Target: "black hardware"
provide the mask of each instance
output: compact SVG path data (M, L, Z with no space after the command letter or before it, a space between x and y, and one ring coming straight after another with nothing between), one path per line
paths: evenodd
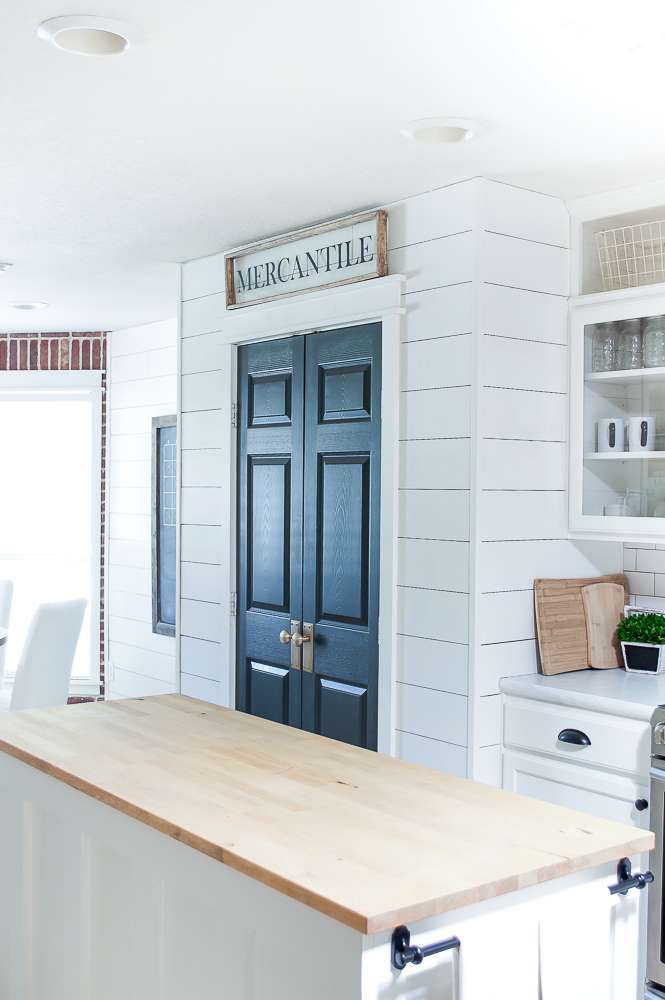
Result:
M417 965L421 964L424 958L460 947L460 940L454 936L442 941L420 947L410 944L410 931L406 926L400 925L393 931L391 949L391 962L393 967L401 971L410 963Z
M637 811L643 811L648 809L649 804L647 799L641 798L635 801L634 805Z
M610 894L619 894L626 895L630 889L635 888L642 890L648 884L654 882L654 876L652 872L648 871L641 873L632 874L632 867L630 859L626 858L622 858L617 865L617 883L608 887Z
M557 738L559 742L575 745L587 747L591 746L591 742L588 736L580 730L572 728L565 728L559 733Z
M646 447L647 443L647 433L648 425L646 421L641 421L641 432L640 443L642 448Z
M609 447L614 449L616 444L616 426L615 422L611 422L608 424L609 442Z

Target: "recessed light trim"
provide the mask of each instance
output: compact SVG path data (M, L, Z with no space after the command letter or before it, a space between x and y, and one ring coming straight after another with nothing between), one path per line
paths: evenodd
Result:
M468 141L478 136L480 129L478 123L472 119L443 117L432 117L414 120L406 124L400 131L405 138L424 144L435 145L450 145Z
M33 302L10 302L9 304L11 308L23 311L32 311L47 308L49 304L41 301L35 301Z
M57 48L70 53L91 57L104 57L120 55L126 51L129 46L138 40L137 31L122 21L89 15L70 15L46 20L37 27L38 37L53 44Z

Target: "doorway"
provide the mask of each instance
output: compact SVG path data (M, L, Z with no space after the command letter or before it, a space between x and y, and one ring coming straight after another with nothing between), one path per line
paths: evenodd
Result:
M238 353L237 707L243 711L370 749L377 747L381 400L381 326L380 322L241 346Z

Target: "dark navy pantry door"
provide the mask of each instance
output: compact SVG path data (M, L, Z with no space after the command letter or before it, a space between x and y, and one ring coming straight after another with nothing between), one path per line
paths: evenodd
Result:
M377 725L380 472L381 328L379 323L246 346L239 349L238 621L237 704L244 711L375 750Z

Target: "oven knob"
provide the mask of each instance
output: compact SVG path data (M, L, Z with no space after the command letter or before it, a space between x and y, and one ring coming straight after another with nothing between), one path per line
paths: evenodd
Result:
M654 728L653 734L654 744L657 745L665 745L665 723L660 722Z

